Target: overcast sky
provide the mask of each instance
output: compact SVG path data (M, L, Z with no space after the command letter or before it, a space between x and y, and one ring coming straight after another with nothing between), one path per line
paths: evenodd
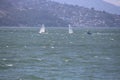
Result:
M119 6L120 8L120 0L103 0L103 1L107 2L116 6Z
M76 5L82 6L90 8L95 8L97 10L103 10L101 11L105 10L105 11L115 14L113 13L118 14L120 14L120 0L52 0L55 1L62 3L66 3Z
M104 1L111 4L116 6L120 6L120 0L54 0L52 1L56 1L64 3L77 4L86 3L90 2L88 3L94 3L96 1Z

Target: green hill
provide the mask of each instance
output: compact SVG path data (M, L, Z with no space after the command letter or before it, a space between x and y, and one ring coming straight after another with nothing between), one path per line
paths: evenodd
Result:
M82 27L86 26L97 27L119 27L120 23L120 15L110 14L104 11L97 11L93 8L90 9L82 7L70 5L64 4L62 4L48 0L18 0L20 1L14 0L1 0L0 3L0 26L39 26L41 24L45 24L47 26L68 26L66 25L70 24L74 26Z

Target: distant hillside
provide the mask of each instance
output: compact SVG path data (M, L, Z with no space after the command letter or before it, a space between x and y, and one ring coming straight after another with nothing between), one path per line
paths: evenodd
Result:
M94 8L89 9L87 8L76 6L64 4L62 4L48 0L14 0L1 0L0 3L0 26L39 26L41 24L45 24L47 26L68 26L66 25L70 24L74 26L83 27L85 26L100 27L98 26L103 27L107 26L110 27L119 27L120 23L120 15L116 15L110 14L104 11L98 11L94 10Z

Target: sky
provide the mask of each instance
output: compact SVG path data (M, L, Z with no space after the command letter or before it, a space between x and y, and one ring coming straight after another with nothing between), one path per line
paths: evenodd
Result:
M76 5L82 6L90 8L96 8L94 9L99 10L103 11L103 10L110 13L116 14L120 14L120 0L53 0L51 1L56 1L62 3L66 3Z
M103 0L103 1L107 2L116 6L119 6L120 8L120 0Z
M72 4L78 4L83 0L52 0L55 1L66 3L72 3L70 4L74 3ZM120 0L100 0L108 3L109 3L116 6L120 6ZM89 1L91 3L90 1L93 1L94 3L94 0L85 0L83 1L87 3ZM97 1L98 0L96 0L96 1Z

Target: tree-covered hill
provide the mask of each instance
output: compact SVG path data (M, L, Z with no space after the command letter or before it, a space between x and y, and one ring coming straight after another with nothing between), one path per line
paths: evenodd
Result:
M1 0L0 3L0 26L39 26L41 24L45 24L47 26L67 26L69 24L74 25L72 26L85 27L83 26L92 27L111 27L119 27L120 23L120 15L110 14L104 11L97 11L93 8L90 9L82 7L70 5L64 4L62 4L48 0Z

